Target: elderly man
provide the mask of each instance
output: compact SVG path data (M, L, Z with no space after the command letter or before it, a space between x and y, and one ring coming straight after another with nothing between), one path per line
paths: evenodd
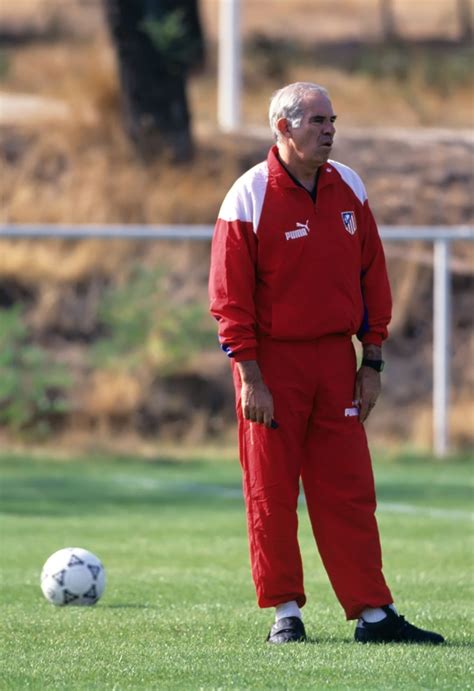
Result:
M383 575L380 543L375 516L376 499L370 458L363 424L378 399L383 362L381 348L391 316L391 298L382 246L362 181L352 169L329 158L334 139L336 117L327 91L317 84L297 82L274 93L270 106L270 123L276 142L265 161L250 169L235 182L222 203L213 239L210 278L211 312L218 321L221 346L232 362L252 570L259 607L276 607L275 621L266 640L274 644L306 640L301 610L306 601L301 557L297 537L297 502L301 477L315 540L332 585L348 619L358 619L354 638L361 642L443 642L443 637L408 624L397 612ZM358 373L352 339L355 333L363 344L363 361Z

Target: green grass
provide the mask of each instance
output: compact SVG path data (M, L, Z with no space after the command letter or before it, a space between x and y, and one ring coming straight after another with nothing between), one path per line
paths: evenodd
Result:
M385 572L400 609L411 621L444 633L448 643L438 648L407 646L359 646L352 642L353 624L346 622L317 556L305 511L301 506L301 542L305 567L308 603L303 614L311 643L271 648L264 643L273 612L258 610L250 577L238 461L194 452L192 460L158 456L155 461L101 456L60 461L4 454L1 460L2 511L1 533L2 559L2 683L4 689L126 689L209 688L472 689L471 651L473 639L471 602L473 593L472 468L467 459L453 459L440 465L428 459L400 458L375 464L380 507L378 514L384 548ZM39 588L39 574L45 559L63 546L83 546L98 554L105 563L108 581L103 600L94 608L56 608L45 602Z

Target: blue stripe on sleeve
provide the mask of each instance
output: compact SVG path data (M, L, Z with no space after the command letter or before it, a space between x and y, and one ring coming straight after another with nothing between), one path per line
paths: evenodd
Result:
M231 358L235 356L234 355L231 349L231 347L225 344L221 343L221 348L226 355Z
M369 316L367 307L364 303L364 315L361 324L357 333L357 338L362 341L363 335L369 331Z

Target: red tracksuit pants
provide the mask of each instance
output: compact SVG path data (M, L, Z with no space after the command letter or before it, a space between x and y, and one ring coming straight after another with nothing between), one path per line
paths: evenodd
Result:
M394 601L382 575L381 547L375 515L376 501L371 461L364 428L356 416L352 415L356 369L355 353L350 337L337 335L309 342L286 342L261 339L257 359L265 382L273 396L275 419L280 427L272 430L243 419L240 401L241 384L237 366L233 364L239 432L239 444L247 518L252 573L260 607L271 607L293 599L302 607L306 600L301 556L297 536L297 504L301 477L313 532L321 557L336 595L349 619L356 619L364 608L386 605Z

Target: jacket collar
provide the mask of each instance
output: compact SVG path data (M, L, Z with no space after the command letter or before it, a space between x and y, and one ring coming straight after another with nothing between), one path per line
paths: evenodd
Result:
M270 176L274 179L277 185L281 187L292 188L300 188L293 180L279 160L278 155L278 148L275 144L271 148L268 154L267 161ZM334 183L337 177L335 169L330 160L321 166L318 183L318 190L326 186Z

